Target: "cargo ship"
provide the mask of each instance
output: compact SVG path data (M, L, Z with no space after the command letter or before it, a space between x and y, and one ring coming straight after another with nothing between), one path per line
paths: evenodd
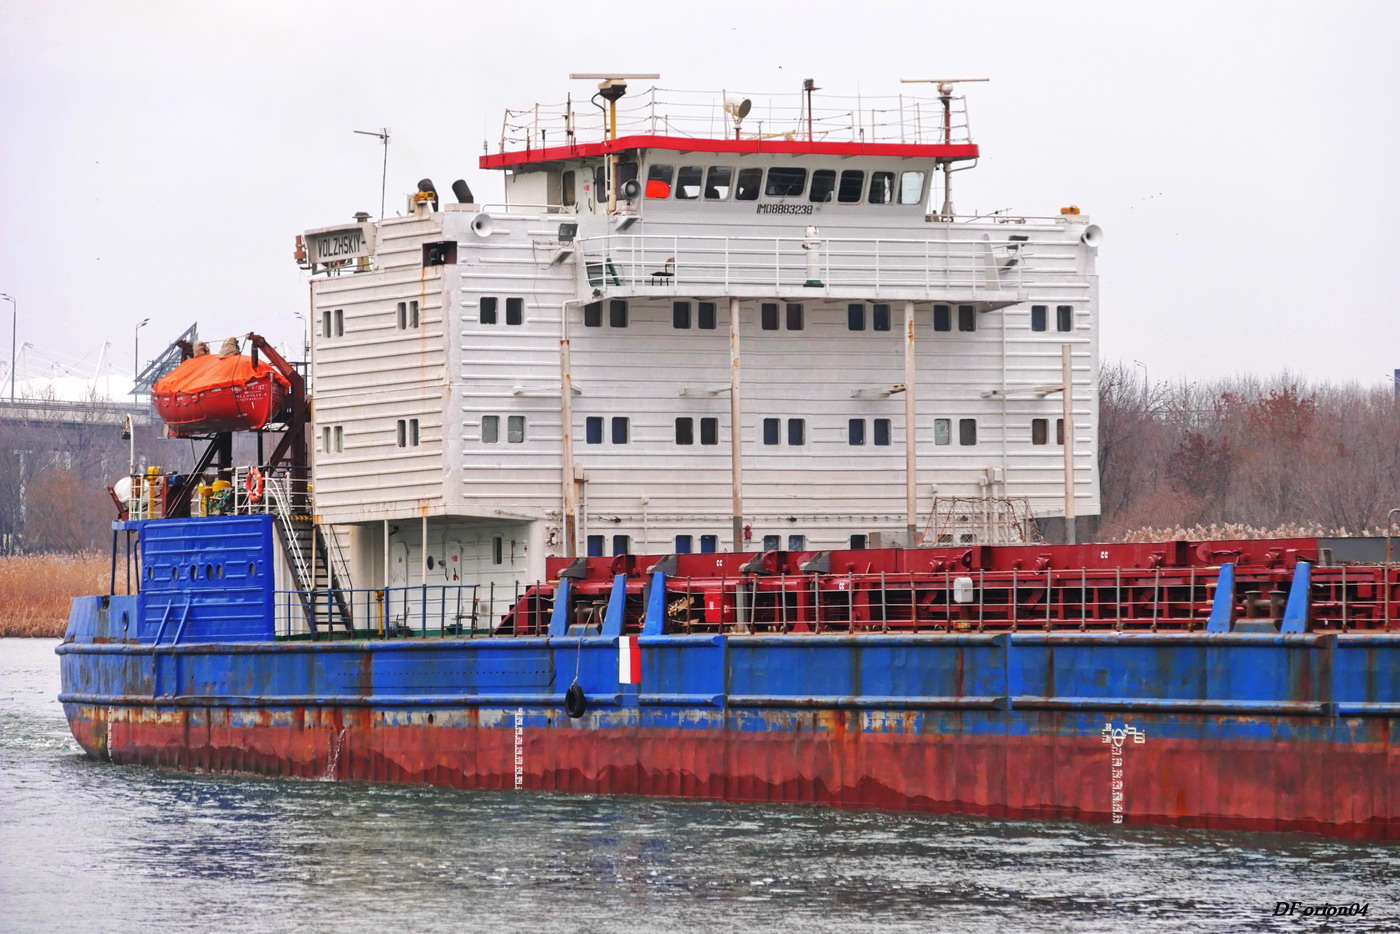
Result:
M146 467L116 486L109 590L75 601L61 656L64 707L74 736L93 757L191 770L577 793L668 796L1400 839L1400 582L1388 538L1088 544L1097 512L1098 251L1104 234L1074 205L1047 216L958 214L951 195L956 172L976 164L960 79L939 79L887 98L839 98L813 86L763 102L739 94L628 90L640 75L595 75L591 101L510 111L479 166L504 173L502 202L480 204L462 179L445 195L424 178L398 216L318 227L295 238L314 325L309 381L256 334L216 367L190 344L161 409L172 433L208 444L191 470ZM235 432L256 433L256 462L235 464Z

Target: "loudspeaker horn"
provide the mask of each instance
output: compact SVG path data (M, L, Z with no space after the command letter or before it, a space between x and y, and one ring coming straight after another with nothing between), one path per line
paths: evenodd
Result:
M490 237L493 231L495 222L491 215L483 213L473 218L470 225L472 232L478 236L484 238Z

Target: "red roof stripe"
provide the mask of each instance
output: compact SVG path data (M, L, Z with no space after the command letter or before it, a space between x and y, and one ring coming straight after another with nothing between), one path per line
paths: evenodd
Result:
M977 144L928 144L832 142L778 139L742 140L641 135L620 137L616 140L482 155L479 162L480 168L489 169L543 162L592 157L640 149L655 149L692 152L754 154L764 153L797 155L870 156L970 159L979 157Z

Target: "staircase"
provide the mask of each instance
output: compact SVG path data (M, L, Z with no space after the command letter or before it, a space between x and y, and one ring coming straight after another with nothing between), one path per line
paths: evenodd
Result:
M267 477L267 500L275 518L274 524L296 581L296 588L308 628L313 634L328 633L338 626L348 633L353 633L354 626L351 609L346 599L346 582L337 568L346 566L337 544L327 538L309 514L293 505L294 498L290 482L285 478Z

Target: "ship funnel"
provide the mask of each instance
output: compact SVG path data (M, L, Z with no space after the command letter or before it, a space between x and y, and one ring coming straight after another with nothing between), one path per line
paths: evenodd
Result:
M494 221L491 215L482 213L474 217L470 225L472 232L478 236L484 238L490 237L494 228Z
M1090 224L1085 229L1080 238L1081 242L1091 247L1096 247L1103 241L1103 231L1098 225Z
M452 183L452 190L459 203L466 204L470 204L474 202L473 195L467 183L462 179L458 179Z

